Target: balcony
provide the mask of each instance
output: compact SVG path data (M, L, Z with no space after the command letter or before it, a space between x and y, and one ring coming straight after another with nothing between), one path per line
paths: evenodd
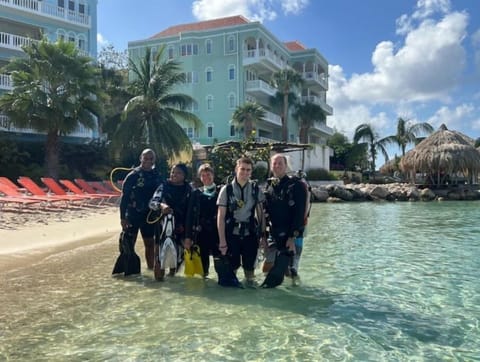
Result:
M305 72L302 74L303 78L307 83L312 82L321 86L324 90L328 90L328 82L324 74L319 74L315 72Z
M6 74L0 74L0 89L5 90L9 90L13 89L13 85L12 83L11 76Z
M266 82L262 80L258 79L259 80L251 80L246 82L246 91L251 94L255 97L258 98L262 98L264 99L275 95L277 91L277 89Z
M51 18L86 27L90 27L91 22L90 16L80 12L67 9L63 7L59 7L56 5L37 0L0 0L0 6L5 6L14 9Z
M265 111L265 114L264 121L268 123L272 124L276 126L282 126L281 117L278 115L268 111Z
M23 51L22 47L30 44L35 41L27 37L17 35L3 32L0 32L0 47L16 50Z
M316 121L313 127L313 128L325 134L330 135L330 136L334 134L334 132L333 128L330 127L323 123L317 122Z
M307 101L315 104L321 107L324 112L329 115L332 115L333 113L333 108L326 103L326 101L317 96L311 96L302 96L302 101L305 102Z
M267 49L252 49L246 51L243 60L243 66L251 66L257 69L260 74L264 74L278 71L279 70L287 68L287 64L286 61L282 60L271 51Z

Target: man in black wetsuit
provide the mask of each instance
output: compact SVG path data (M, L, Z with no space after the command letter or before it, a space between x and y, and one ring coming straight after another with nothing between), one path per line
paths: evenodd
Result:
M303 236L305 221L305 214L307 199L307 190L303 182L298 177L289 177L287 174L287 158L282 154L277 154L271 157L271 169L273 176L269 181L265 193L265 214L267 222L267 227L269 231L270 243L263 269L264 272L268 272L273 265L277 251L290 251L293 255L295 252L295 240ZM289 272L296 284L298 277L297 272L293 267L293 260L292 258Z
M132 170L125 179L123 184L120 205L120 214L121 224L123 231L132 237L135 242L139 229L145 245L145 257L148 269L153 269L154 263L154 225L146 223L149 210L149 202L156 189L161 183L160 175L154 166L156 157L155 152L151 149L144 149L140 156L140 165Z

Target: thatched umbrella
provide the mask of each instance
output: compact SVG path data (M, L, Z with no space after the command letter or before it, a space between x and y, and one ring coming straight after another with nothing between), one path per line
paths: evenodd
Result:
M421 172L430 175L434 184L440 184L444 181L446 177L455 178L460 173L469 178L469 182L473 181L473 176L477 175L480 169L480 152L473 146L474 140L460 132L448 130L446 126L442 124L440 128L417 145L416 147L405 154L400 163L401 168L405 173L409 173L413 182L415 181L415 172Z

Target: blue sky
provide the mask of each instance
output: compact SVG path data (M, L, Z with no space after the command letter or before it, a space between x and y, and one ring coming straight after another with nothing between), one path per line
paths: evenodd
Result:
M351 138L356 127L363 123L371 123L381 138L394 134L398 116L415 122L429 122L436 130L443 122L450 129L460 131L475 139L480 137L480 0L195 0L98 0L98 32L99 48L110 43L118 50L125 50L129 41L145 39L170 26L215 18L240 14L251 20L260 21L281 41L298 40L309 48L316 48L328 61L330 74L327 101L334 109L334 115L327 118L327 124ZM390 157L401 152L396 146L390 150Z

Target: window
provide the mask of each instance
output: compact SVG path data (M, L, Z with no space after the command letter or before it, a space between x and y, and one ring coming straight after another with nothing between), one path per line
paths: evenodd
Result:
M64 0L58 0L57 5L58 3L58 7L62 8L66 7L65 6Z
M234 65L230 65L228 69L228 79L231 80L235 80L235 67Z
M69 10L71 11L75 11L75 2L71 0L69 0Z
M213 79L213 72L212 68L207 68L206 71L206 82L211 82Z
M236 126L232 125L230 127L230 136L233 137L235 136L235 127Z
M228 97L228 106L230 109L234 109L236 106L236 98L235 94L231 93L230 93Z
M183 129L185 133L190 139L194 138L195 134L195 129L192 127L184 127Z
M207 106L207 110L213 110L213 97L212 95L208 95L206 98Z
M227 40L227 48L228 52L232 52L235 51L235 37L232 35L230 35Z
M82 50L86 50L86 43L85 39L84 39L80 37L79 36L78 43L78 48Z
M58 30L57 33L57 39L61 41L65 41L66 37L65 32L62 30Z
M213 125L212 123L208 123L207 126L207 137L209 138L213 138Z
M168 59L173 59L174 57L174 48L171 44L168 48Z
M81 14L85 14L85 4L81 3L79 3L79 13Z
M194 71L190 72L186 72L185 75L185 82L188 83L198 83L198 73Z
M180 52L181 56L185 56L198 55L198 45L196 44L185 44L180 46Z
M212 52L212 40L208 39L207 41L206 39L206 54L211 54Z

